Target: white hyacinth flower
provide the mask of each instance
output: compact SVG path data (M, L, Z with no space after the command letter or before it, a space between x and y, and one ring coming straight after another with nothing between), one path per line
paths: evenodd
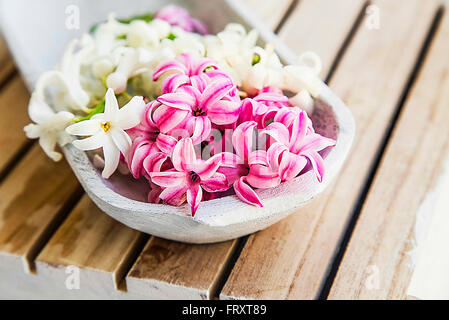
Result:
M211 35L204 37L204 42L206 47L207 57L217 62L221 69L225 72L230 75L234 82L239 86L241 86L248 73L251 68L254 55L254 48L256 44L258 36L258 32L254 29L248 33L242 25L234 23L231 23L226 26L224 30L215 36Z
M256 59L253 66L250 69L242 84L244 91L251 92L255 90L260 90L267 86L280 86L283 81L283 77L282 70L283 66L277 54L275 53L275 49L273 45L267 44L265 49L258 47L254 48L254 52Z
M88 151L103 148L103 152L105 164L102 175L106 180L115 172L119 164L120 158L120 152L127 159L132 143L131 139L125 131L134 127L140 123L145 104L143 97L135 97L126 105L119 109L117 100L113 90L108 88L105 99L105 108L104 113L98 114L88 120L77 123L67 127L66 132L72 135L81 136L91 136L82 140L77 140L73 141L74 146L81 150Z
M300 95L295 99L304 101L309 100L309 106L311 100L307 97L307 93L316 98L320 93L322 87L321 80L319 76L322 70L322 63L320 57L316 54L310 51L302 54L298 60L298 65L290 65L283 68L283 84L279 86L285 90L291 91Z
M112 88L114 92L121 93L125 91L127 86L128 79L141 73L149 70L149 66L155 56L152 52L146 49L142 48L135 49L128 47L123 47L118 49L119 61L116 70L108 76L106 81L108 88Z
M61 111L56 113L41 99L37 95L33 95L30 101L29 108L29 117L37 124L30 124L25 127L24 130L28 138L33 139L39 139L39 144L47 155L54 161L60 161L62 157L61 153L55 151L56 144L63 146L70 142L70 137L64 132L65 128L74 120L74 115L66 111Z

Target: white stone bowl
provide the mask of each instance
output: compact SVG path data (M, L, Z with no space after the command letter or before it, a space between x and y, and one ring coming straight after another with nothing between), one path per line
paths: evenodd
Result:
M195 217L190 217L190 210L187 206L175 207L167 205L145 203L147 187L142 184L131 183L130 178L116 174L109 180L104 180L98 170L94 168L87 154L70 145L63 148L66 159L89 196L103 211L115 219L134 229L163 238L190 243L212 243L237 238L264 229L280 220L304 205L325 189L330 182L338 173L351 147L355 132L355 124L351 113L341 100L322 82L321 92L315 100L315 108L311 116L317 132L337 141L336 147L323 152L326 171L324 181L319 184L312 170L273 189L256 190L264 205L262 209L245 204L234 195L202 202ZM28 84L32 88L35 80L40 73L53 67L58 60L64 44L78 33L61 28L62 19L58 15L63 15L68 4L75 4L79 6L82 25L80 32L99 20L104 19L110 11L118 11L124 16L154 10L169 2L179 2L195 16L207 21L213 31L219 31L227 22L238 22L260 31L262 42L274 43L280 56L285 63L295 63L295 55L268 29L233 0L150 1L146 0L124 1L118 0L96 1L94 6L89 0L67 1L44 0L33 2L22 0L10 1L0 0L0 20L6 38L18 65Z

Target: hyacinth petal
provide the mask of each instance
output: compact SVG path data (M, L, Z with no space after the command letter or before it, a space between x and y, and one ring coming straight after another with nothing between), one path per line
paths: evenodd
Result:
M267 152L267 158L269 166L273 171L279 171L279 167L284 153L288 151L288 148L284 145L280 143L273 143L275 144L271 145Z
M242 158L235 154L228 152L222 152L224 153L220 153L219 155L221 159L221 166L225 167L229 167L233 168L237 166L239 164L244 164L244 162Z
M200 176L201 180L206 180L210 178L216 172L219 167L221 163L222 158L220 154L218 154L205 161L200 161L202 160L197 161L193 167L193 171Z
M112 140L112 138L106 135L105 136L105 137L103 145L103 152L105 163L105 165L102 174L103 178L108 179L109 179L111 175L115 172L119 164L120 160L120 151L116 146Z
M162 191L162 189L158 186L155 185L154 187L153 185L148 194L148 198L147 198L149 203L157 204L160 203L161 199L160 200L160 195Z
M281 181L278 172L274 172L271 168L265 166L259 165L252 165L250 168L250 172L246 178L246 182L253 187L262 189L271 188L275 187L279 185Z
M210 81L208 77L204 74L198 74L200 75L195 75L191 77L190 76L190 80L192 87L196 88L199 92L203 92L207 86L208 82Z
M290 139L290 151L293 153L298 154L301 149L301 147L303 143L304 138L307 132L307 115L302 111L295 119L293 122L291 138Z
M119 127L125 130L130 129L138 125L141 121L142 117L145 107L145 102L142 96L137 96L132 98L129 102L118 111L118 116L116 122Z
M193 167L196 162L196 155L194 147L191 138L184 138L179 141L176 145L173 151L172 160L173 165L176 170L181 171L192 171Z
M265 93L261 93L255 97L254 98L255 101L269 103L276 103L287 104L289 100L288 97L285 96L281 94L270 92L263 92Z
M164 63L157 67L153 75L153 80L156 81L165 73L169 71L177 71L181 73L187 73L187 71L184 65L178 61L174 60Z
M254 129L257 125L257 123L253 121L247 121L238 126L234 132L232 138L232 142L238 156L246 160L248 159L249 155L252 151L253 139L253 135Z
M250 165L261 164L259 165L269 166L268 160L268 156L266 151L264 150L256 150L252 152L251 152L248 159L248 164Z
M225 125L235 123L239 117L240 114L241 104L240 102L229 101L225 101L221 100L223 101L218 101L212 105L208 106L208 111L207 113L212 122L218 125Z
M240 199L246 203L259 207L263 207L262 203L258 196L255 192L249 185L245 183L244 178L245 177L241 177L239 180L235 181L233 186L235 192L239 199Z
M178 141L173 137L172 136L160 133L157 137L156 140L156 144L161 151L166 154L170 156L172 154L173 150L176 145Z
M108 120L110 120L114 119L119 110L119 106L113 89L109 88L106 93L105 99L105 103L104 118Z
M279 171L280 176L282 181L288 181L295 178L304 168L307 164L307 160L303 157L290 153L285 153L281 161Z
M303 141L303 145L301 147L300 152L303 150L312 150L317 152L322 150L328 147L332 147L336 145L336 141L335 140L324 137L318 134L310 134L305 137Z
M89 120L83 121L73 124L66 128L66 132L71 135L82 136L89 136L94 135L98 133L102 130L101 127L101 121L97 119L93 119Z
M299 108L293 107L283 107L277 111L273 119L275 121L273 122L278 122L284 124L288 129L290 126L301 111Z
M285 146L289 145L290 134L288 129L281 123L274 122L270 124L265 129L261 131L260 136L267 135L271 136L274 140Z
M191 97L192 104L191 105L194 110L196 105L198 105L201 94L200 90L193 86L189 85L186 85L179 88L178 92L181 93L185 94Z
M198 65L196 67L194 71L194 74L199 75L204 72L206 68L208 68L212 67L213 69L217 69L218 67L216 63L210 59L202 59Z
M172 108L162 105L153 110L152 115L152 119L162 133L166 133L170 131L179 125L188 115L190 111L186 111Z
M255 115L255 111L259 105L260 104L252 99L247 98L242 101L242 103L240 113L239 122L243 123L244 122L253 120Z
M100 133L92 136L81 140L77 140L73 141L73 145L77 148L84 151L96 150L102 147L104 143L107 138L103 131Z
M146 157L150 155L154 148L154 144L143 138L137 138L133 143L130 154L128 159L128 163L129 169L131 173L135 179L140 179L142 171L143 163Z
M196 213L200 203L202 199L202 189L200 185L196 184L187 189L187 202L189 203L191 210L192 217L194 217Z
M201 182L201 186L208 192L221 192L225 191L229 189L228 179L227 178L224 174L216 172L211 177L206 180L202 180Z
M185 186L178 186L171 188L167 188L162 191L159 196L165 203L175 206L179 206L183 204L186 200L186 195L187 187Z
M216 102L220 100L234 88L233 83L229 79L225 78L218 78L211 82L206 88L203 93L201 97L201 101L200 102L204 109L208 110L210 106L213 106Z
M191 137L193 144L195 145L199 144L207 139L210 135L212 127L210 119L207 117L194 117L190 120L192 121L190 125L194 126L193 127L193 133Z
M117 128L111 128L109 131L111 137L114 143L120 151L125 157L127 160L129 153L132 143L131 139L125 131L121 129Z
M167 159L167 155L161 152L153 152L146 157L143 162L142 165L145 170L146 174L148 178L152 172L161 172L161 169L163 164L166 160Z
M165 171L163 172L151 172L150 175L151 180L154 184L167 188L171 188L182 185L186 185L187 181L187 175L185 172L169 171Z
M164 94L176 91L180 86L184 85L189 83L189 77L183 74L173 74L175 75L171 75L165 79L162 85L162 93Z
M322 182L325 172L325 168L324 161L320 154L317 152L311 151L310 151L303 153L303 155L308 158L312 165L314 171L319 182Z
M169 107L187 111L191 111L194 106L195 106L196 102L196 100L194 96L186 94L186 93L177 92L175 93L168 93L158 97L157 101Z

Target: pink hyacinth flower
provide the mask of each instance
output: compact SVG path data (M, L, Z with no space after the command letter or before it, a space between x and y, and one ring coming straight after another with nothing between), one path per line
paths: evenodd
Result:
M235 150L235 154L225 152L221 155L223 160L222 167L218 170L227 176L229 183L233 185L234 190L236 194L242 201L255 206L262 207L262 203L258 196L252 187L265 189L275 187L280 184L281 181L278 173L272 170L269 166L267 159L267 153L263 150L253 150L253 136L257 123L253 121L247 121L238 126L234 132L232 138L232 143Z
M242 103L242 111L240 115L239 122L240 123L247 121L256 121L260 129L264 129L269 122L276 121L275 117L283 116L279 112L287 112L291 114L295 112L299 113L299 108L294 107L290 107L288 97L283 94L281 90L273 87L266 87L263 89L258 91L257 95L252 98L245 99Z
M137 126L127 131L127 132L132 138L133 143L128 158L128 167L133 177L137 179L143 176L149 178L149 172L158 171L167 158L170 156L177 141L175 138L168 134L164 134L153 119L154 110L159 104L153 101L146 106L141 123ZM173 118L177 118L176 113L172 114ZM164 122L158 117L159 124Z
M326 148L335 146L336 142L332 139L326 138L314 132L311 126L311 122L306 113L302 111L293 122L289 129L282 123L274 122L267 126L267 128L261 132L261 135L268 135L273 138L276 142L271 145L267 152L267 156L270 167L274 170L278 170L283 181L289 180L297 176L307 163L307 158L310 162L319 182L322 182L325 170L323 158L318 153Z
M187 10L181 7L174 5L170 5L165 7L160 10L155 14L155 18L160 19L166 21L173 26L178 26L184 30L190 32L196 32L204 35L209 33L208 32L206 25L200 21L192 17Z
M156 100L166 108L171 108L175 112L180 110L184 112L188 112L189 117L186 119L186 128L192 133L191 137L195 145L200 143L209 137L212 127L212 123L219 125L227 125L235 123L239 116L241 104L240 99L236 93L236 87L227 77L217 77L213 79L206 77L201 79L201 81L193 82L192 85L185 85L181 87L175 92L164 94ZM165 113L167 118L171 112Z
M172 85L171 86L175 88L174 83L181 83L185 81L184 83L188 83L190 77L197 76L202 74L210 70L215 70L219 68L216 63L210 59L197 57L192 54L188 53L184 53L178 56L177 56L175 60L171 60L163 63L158 66L155 71L153 75L154 82L156 81L163 75L169 72L174 72L177 77L171 78ZM165 84L164 86L168 86L170 85Z
M203 189L209 192L220 192L228 190L227 180L225 175L216 171L221 163L221 155L217 155L205 161L197 158L191 138L184 138L179 141L173 150L172 161L174 169L161 172L152 172L150 175L152 182L165 189L161 192L160 197L164 202L174 205L181 205L186 199L190 206L192 216L195 216L199 205L203 197Z

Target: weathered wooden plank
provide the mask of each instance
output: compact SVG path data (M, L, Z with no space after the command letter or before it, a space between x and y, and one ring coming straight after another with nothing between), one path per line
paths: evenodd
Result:
M404 299L407 295L407 290L417 256L422 248L425 233L426 223L431 220L437 205L439 195L447 199L447 189L443 189L449 168L449 91L449 62L447 58L449 54L449 17L446 13L437 33L424 65L404 106L392 137L390 141L346 251L330 293L330 299ZM428 268L425 273L427 279L441 281L449 279L447 266L442 277L431 273L436 269ZM440 255L447 256L441 246L447 247L447 229L446 242L434 243ZM427 283L436 290L443 283ZM448 206L444 210L446 225ZM439 259L431 262L436 265L440 263ZM449 287L445 287L446 297Z
M381 144L384 135L397 106L438 8L438 1L402 0L391 1L385 0L372 1L381 12L380 28L376 31L365 27L366 17L348 48L330 84L333 89L350 107L355 117L358 129L353 149L338 179L327 191L308 206L271 228L251 236L235 266L222 292L221 298L282 299L316 299L349 218Z
M0 176L4 175L4 171L10 163L13 158L18 154L25 144L29 143L23 131L23 127L30 121L27 114L27 106L29 98L29 95L22 80L17 76L7 84L0 92L0 108L1 112L0 123Z
M353 26L365 5L366 1L362 0L341 0L337 1L321 0L301 0L281 30L279 35L289 46L292 49L299 54L306 51L312 51L316 53L321 57L323 64L322 77L326 77L335 59L336 54L342 47Z
M80 194L80 187L75 177L65 162L55 163L48 159L39 146L35 145L7 177L0 186L0 259L1 263L19 271L24 269L28 272L33 271L33 261L41 247L64 215L65 207L71 204Z
M128 291L133 294L147 295L151 298L158 299L211 299L216 291L219 277L229 262L229 259L236 247L236 241L230 241L217 244L197 245L191 245L169 241L153 237L149 242L130 271L126 279Z
M0 35L0 83L4 81L6 77L7 77L13 72L15 67L12 59L9 53L9 51L3 38Z
M290 6L295 0L279 0L275 1L269 0L270 1L248 0L243 0L243 2L247 7L251 9L256 16L267 25L274 30L287 12Z
M67 278L64 267L69 266L75 266L80 268L80 286L84 290L99 288L103 290L125 289L122 280L134 258L142 247L147 237L141 233L126 227L102 212L88 197L84 196L50 240L36 260L36 267L38 275L48 274L54 277ZM90 281L82 281L88 279Z

